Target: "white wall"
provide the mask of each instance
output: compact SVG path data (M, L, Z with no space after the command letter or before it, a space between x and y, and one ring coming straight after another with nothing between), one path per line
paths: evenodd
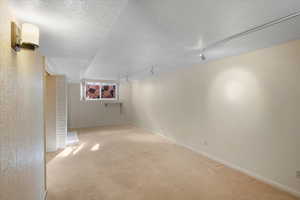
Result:
M54 152L59 148L63 148L66 146L67 128L68 130L67 123L67 107L68 109L67 100L67 84L65 76L61 75L50 75L46 77L46 92L45 115L46 119L45 123L46 127L46 142L47 152Z
M65 148L66 144L67 130L68 132L67 121L67 116L68 116L67 112L68 104L68 100L67 96L68 96L67 88L67 84L66 77L63 75L56 75L55 77L56 83L55 81L56 87L56 140L57 148Z
M296 179L296 171L300 169L300 53L300 41L295 41L268 49L260 50L250 53L188 68L178 70L174 72L160 75L156 75L141 81L134 81L132 86L133 124L166 136L182 144L199 152L203 152L230 165L278 185L295 193L300 193L300 179Z
M8 6L6 0L0 0L0 96L0 200L42 200L45 192L44 159L44 125L43 102L43 60L38 51L30 51L26 50L16 53L10 48L10 22L15 19L10 15Z
M94 127L104 125L112 125L129 124L129 119L128 117L131 94L130 93L130 85L126 83L120 83L120 92L119 96L122 103L122 107L118 104L111 104L106 107L98 101L80 101L80 83L70 83L68 87L69 99L69 127L71 128Z
M56 78L57 77L48 75L49 76L46 76L46 88L45 110L45 114L46 142L46 148L47 152L52 152L57 150L56 137Z

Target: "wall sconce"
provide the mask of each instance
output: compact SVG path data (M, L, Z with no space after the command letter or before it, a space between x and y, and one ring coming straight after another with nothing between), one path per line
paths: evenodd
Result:
M22 24L22 28L20 31L20 28L15 24L17 23L12 22L11 25L11 47L16 51L20 51L21 48L27 49L34 50L39 47L39 29L37 26L27 23Z
M23 23L25 24L22 24L21 36L21 40L22 44L21 47L24 48L30 49L34 50L34 49L39 47L39 29L37 26L27 23Z

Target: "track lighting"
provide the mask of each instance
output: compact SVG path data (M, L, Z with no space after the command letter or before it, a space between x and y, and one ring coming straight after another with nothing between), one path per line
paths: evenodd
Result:
M204 54L202 53L199 55L202 61L206 60L206 58Z
M151 75L154 75L154 66L152 66L150 71Z

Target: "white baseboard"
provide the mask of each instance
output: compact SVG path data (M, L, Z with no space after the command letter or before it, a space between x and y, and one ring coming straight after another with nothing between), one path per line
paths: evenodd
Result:
M231 163L212 155L202 151L197 150L184 144L179 144L181 143L176 142L176 144L180 145L204 156L209 158L210 159L220 163L228 167L241 172L260 181L270 185L280 190L282 190L291 194L295 196L300 197L300 192L293 189L289 187L272 180L265 177L257 174L246 169L240 167L236 165Z
M98 127L105 126L112 126L127 125L130 123L126 121L122 121L120 122L116 122L108 123L104 122L90 123L82 124L75 126L71 126L68 128L73 129L88 128Z
M49 152L56 152L57 150L57 148L55 147L48 147L46 150L47 154Z
M152 133L160 136L163 137L173 143L191 150L192 151L200 154L210 159L220 163L228 167L241 172L260 181L270 185L278 189L289 193L297 197L300 197L300 191L298 191L282 184L265 177L257 174L248 170L231 163L217 157L205 152L199 150L177 141L162 134L150 129L148 129L138 126L139 128L143 129Z

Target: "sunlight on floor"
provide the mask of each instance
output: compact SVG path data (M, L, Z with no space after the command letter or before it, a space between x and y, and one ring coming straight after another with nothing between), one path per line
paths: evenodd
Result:
M73 147L67 147L66 149L61 152L61 153L56 156L58 157L65 157L69 156L72 152L73 151Z
M292 196L234 170L194 152L179 146L164 138L136 128L131 128L130 132L126 127L117 126L113 128L102 127L90 129L81 129L79 136L81 143L77 145L70 146L53 156L51 161L47 162L47 174L48 200L75 200L92 199L129 200L136 199L151 200L155 199L159 200L166 199L178 200L187 199L198 199L213 200L217 199L228 200L236 199L299 200Z
M78 152L82 150L82 149L85 145L85 143L82 144L73 151L73 155L77 154Z
M100 144L95 144L91 149L91 151L98 151L100 147Z
M57 158L64 158L70 156L71 154L75 155L80 151L82 150L85 145L85 143L80 144L82 145L76 146L71 146L67 147L60 153L56 156L54 157Z

